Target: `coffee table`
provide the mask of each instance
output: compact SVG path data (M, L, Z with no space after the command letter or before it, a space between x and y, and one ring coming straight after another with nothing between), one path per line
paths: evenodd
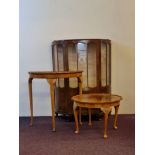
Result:
M74 101L73 108L74 115L75 121L76 129L75 133L79 133L78 117L77 116L78 112L78 108L88 108L89 110L89 125L91 125L91 108L98 108L102 110L104 114L104 138L108 138L107 133L108 115L112 108L113 107L115 108L114 123L113 125L114 129L117 129L117 121L118 111L120 104L121 99L122 101L122 97L118 95L110 94L103 94L97 93L95 94L84 94L73 96L72 99Z

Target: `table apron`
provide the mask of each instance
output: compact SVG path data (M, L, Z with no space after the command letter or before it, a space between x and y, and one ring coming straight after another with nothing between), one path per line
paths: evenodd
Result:
M30 74L29 78L30 77L31 78L44 79L51 79L64 78L75 78L73 77L78 78L82 76L82 74L74 74L60 75L40 75Z
M120 102L109 103L105 104L107 103L103 104L93 104L83 103L79 103L75 101L74 101L77 105L78 107L85 108L106 108L114 106L116 106L120 105Z

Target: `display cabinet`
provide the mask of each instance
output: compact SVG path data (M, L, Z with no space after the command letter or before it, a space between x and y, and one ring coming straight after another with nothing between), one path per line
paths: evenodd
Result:
M110 93L111 91L111 41L107 39L72 39L70 40L57 40L52 42L52 53L53 71L71 71L82 70L83 72L83 93ZM71 99L72 96L78 94L78 82L76 78L72 78L68 79L61 79L57 80L56 84L55 95L55 108L56 113L67 114L69 114L68 115L73 113L72 107L73 105Z

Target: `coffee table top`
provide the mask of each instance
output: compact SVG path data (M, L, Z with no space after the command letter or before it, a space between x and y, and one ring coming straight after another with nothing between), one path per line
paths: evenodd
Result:
M72 97L72 100L79 103L83 103L84 105L84 103L89 104L107 104L119 102L121 99L122 101L122 97L118 95L111 94L97 93L95 94L87 94L77 95Z

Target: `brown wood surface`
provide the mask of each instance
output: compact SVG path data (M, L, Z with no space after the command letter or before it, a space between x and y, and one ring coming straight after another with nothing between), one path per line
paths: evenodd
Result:
M97 105L108 105L109 107L109 104L114 104L120 101L122 98L121 96L112 94L96 93L92 94L87 94L77 95L72 97L72 100L76 101L78 103L86 104L90 104L91 107L91 105L94 106L94 104Z
M75 70L83 70L83 87L82 92L83 94L94 93L110 93L111 91L111 40L107 39L99 39L93 38L95 39L74 39L58 40L54 40L52 43L52 62L53 70L56 71L62 71L64 68L64 71L69 71L70 69ZM73 80L65 79L61 79L59 83L56 88L56 94L55 98L56 104L56 112L58 113L67 114L71 114L73 113L72 108L72 104L71 97L77 94L78 89L77 82L76 80L72 79ZM82 43L86 45L87 46L86 50L81 51L78 48L78 43ZM78 61L80 60L80 56L79 51L80 51L81 55L86 55L86 63ZM103 51L102 46L103 45L106 47ZM63 92L65 94L63 98L61 97ZM99 112L98 110L94 110L97 111L94 113L98 114ZM101 57L102 55L106 57L106 58ZM105 64L105 66L101 65ZM101 63L104 62L105 60L105 63ZM60 60L63 59L62 61ZM94 111L93 109L92 112Z
M90 109L93 108L99 108L102 112L103 110L104 116L104 138L105 138L109 137L107 135L108 115L112 108L113 106L115 109L114 123L113 125L114 129L117 129L117 122L118 110L120 103L120 102L122 99L122 97L118 95L110 94L97 93L95 94L84 94L73 96L72 99L74 101L73 112L74 110L74 115L75 119L76 129L75 133L79 133L78 120L77 116L78 110L77 112L78 107L83 108L88 108L89 110L89 125L91 125L91 113Z
M76 77L80 77L82 72L84 71L35 71L33 72L28 72L30 76L30 78L43 78L50 79L65 78Z
M70 72L66 71L59 72L43 71L35 71L33 72L29 72L29 78L28 82L29 86L29 91L30 107L30 113L31 119L30 124L32 127L33 121L33 102L32 85L32 80L35 79L46 79L48 82L50 86L51 103L52 119L52 127L53 131L56 131L55 118L55 93L54 95L55 91L55 85L56 79L61 78L71 78L75 77L78 78L79 84L79 94L82 94L82 71L68 71Z

